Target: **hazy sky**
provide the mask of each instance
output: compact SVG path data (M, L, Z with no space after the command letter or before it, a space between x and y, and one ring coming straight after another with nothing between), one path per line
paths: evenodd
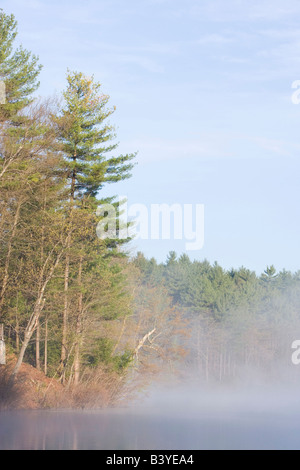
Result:
M1 5L6 13L14 13L19 25L18 42L38 55L43 66L40 93L44 96L60 93L65 87L66 68L94 75L117 108L110 122L116 123L120 153L139 151L132 179L108 188L109 192L128 196L129 204L144 204L150 209L151 203L205 204L205 242L202 250L187 252L192 259L216 261L225 268L245 266L260 273L269 265L294 271L300 268L299 242L300 238L299 180L300 174L300 105L292 103L292 83L300 78L300 2L296 0L161 0L46 0L2 0ZM171 240L134 241L133 247L164 262L169 251L185 252L185 241Z

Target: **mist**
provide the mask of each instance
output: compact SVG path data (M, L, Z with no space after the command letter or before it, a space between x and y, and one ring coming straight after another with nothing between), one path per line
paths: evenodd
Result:
M26 411L2 412L0 420L0 449L65 450L200 450L279 449L300 449L300 401L296 387L292 388L284 384L277 385L257 384L245 387L221 387L217 390L203 389L195 384L155 386L141 403L133 403L123 408L75 411L70 410L50 411Z
M244 327L244 342L240 342L240 323L233 322L213 323L208 331L206 320L192 317L189 327L190 334L182 338L180 345L189 352L172 370L163 365L159 373L153 376L133 398L106 409L58 410L33 410L3 411L0 415L0 449L67 450L270 450L300 449L300 397L299 393L300 367L291 361L295 350L291 346L297 338L299 323L293 308L288 309L286 301L291 298L290 292L275 301L283 308L279 315L261 323L256 317ZM236 312L228 317L235 318Z

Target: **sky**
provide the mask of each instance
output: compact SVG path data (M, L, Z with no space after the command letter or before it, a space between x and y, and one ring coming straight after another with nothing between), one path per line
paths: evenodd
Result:
M110 96L109 104L117 109L109 119L116 127L119 154L138 152L131 179L105 189L107 193L127 196L130 208L135 204L145 205L150 215L153 204L204 206L204 244L200 249L186 250L186 240L163 239L134 240L131 244L132 253L139 251L164 263L170 250L188 254L190 259L216 261L225 269L245 267L260 273L273 264L278 271L284 269L294 272L300 269L300 211L299 207L300 147L300 105L295 97L295 82L300 79L300 2L296 0L159 0L51 0L2 0L0 5L7 14L13 13L18 21L18 34L16 43L37 54L43 67L39 92L41 96L59 95L66 87L66 69L83 72L102 84L102 91Z

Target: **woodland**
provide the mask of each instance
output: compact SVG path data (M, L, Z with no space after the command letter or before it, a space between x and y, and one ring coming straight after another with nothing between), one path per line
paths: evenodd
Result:
M229 382L243 379L247 371L254 370L265 376L278 378L279 371L296 371L291 366L291 343L295 339L299 323L300 272L276 271L275 266L268 266L261 275L243 267L227 270L215 262L192 260L185 254L168 253L163 264L147 258L140 252L132 254L129 248L130 239L98 237L96 229L99 219L96 208L106 203L115 205L117 228L122 208L117 196L118 182L133 176L137 157L136 149L130 154L119 154L114 125L110 124L115 108L96 80L79 72L67 71L65 88L59 98L36 98L41 68L38 57L17 43L17 22L14 16L0 11L0 80L5 86L5 100L0 106L0 321L3 326L6 347L7 365L0 365L0 401L13 396L12 390L19 390L23 364L29 365L46 378L59 384L60 395L71 394L76 406L94 406L111 405L132 396L158 377L195 378L204 384ZM53 406L46 396L51 387L41 382L39 386L40 406ZM102 197L101 189L113 187L111 197Z

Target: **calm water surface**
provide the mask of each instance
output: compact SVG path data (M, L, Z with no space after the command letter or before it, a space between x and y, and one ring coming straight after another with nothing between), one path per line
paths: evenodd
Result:
M248 393L226 392L201 394L196 390L169 391L155 394L142 404L126 408L100 411L13 411L0 413L0 449L28 450L53 449L70 450L141 450L146 449L155 450L234 449L300 449L300 400L297 393L270 389Z

